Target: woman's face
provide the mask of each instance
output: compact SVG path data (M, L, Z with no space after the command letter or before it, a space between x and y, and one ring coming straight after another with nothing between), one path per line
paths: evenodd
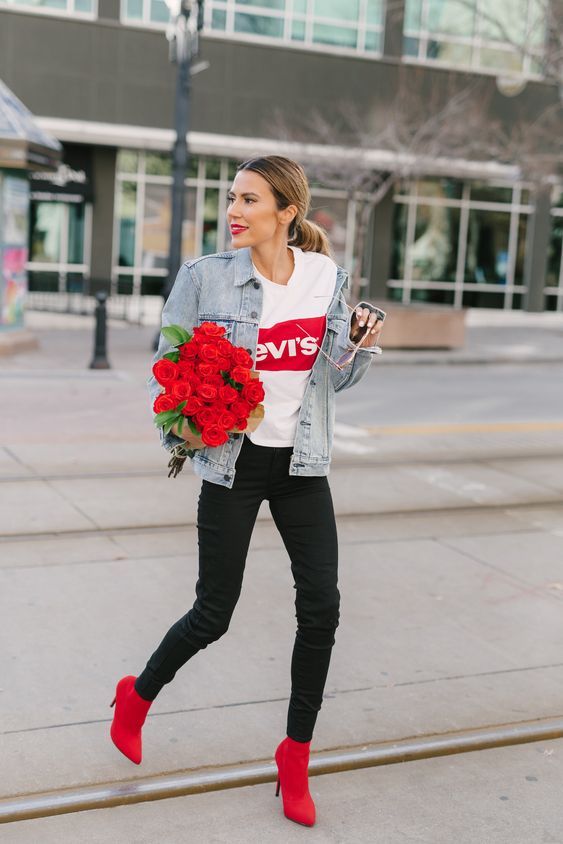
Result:
M241 170L236 175L228 195L227 220L231 234L232 248L257 246L282 237L287 240L287 230L298 209L292 204L282 211L278 210L270 185L260 174L249 170Z

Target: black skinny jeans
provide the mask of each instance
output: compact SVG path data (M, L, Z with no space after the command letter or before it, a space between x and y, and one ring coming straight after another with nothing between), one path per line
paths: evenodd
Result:
M237 461L234 483L232 489L203 480L198 505L199 576L196 585L196 599L191 610L171 627L135 682L136 691L146 700L153 700L164 685L172 680L179 668L197 652L221 637L227 630L241 591L245 562L260 503L266 499L289 556L295 584L297 629L291 664L291 692L287 722L287 734L296 741L306 742L311 740L317 716L321 706L335 632L339 622L339 591L337 587L338 554L337 533L331 493L326 476L304 477L290 476L288 470L293 447L278 448L255 445L245 436Z

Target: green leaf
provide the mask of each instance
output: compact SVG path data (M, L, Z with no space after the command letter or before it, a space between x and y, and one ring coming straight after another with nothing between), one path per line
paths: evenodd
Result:
M178 351L174 351L176 352L171 352L164 355L163 354L163 358L164 358L177 363L180 357L180 355Z
M170 420L163 425L163 432L165 435L170 433L171 430L174 425L178 422L180 418L182 418L180 414L177 418L173 419Z
M166 424L171 420L176 420L181 414L177 408L172 410L168 411L161 412L155 415L154 422L157 427L162 427Z
M184 415L180 415L177 425L178 425L178 430L177 432L178 436L181 436L184 425L185 419Z
M197 435L198 436L200 436L200 432L201 433L193 421L189 418L187 419L191 432Z
M162 328L161 333L170 344L175 347L187 342L191 340L191 336L185 329L178 325L171 325Z

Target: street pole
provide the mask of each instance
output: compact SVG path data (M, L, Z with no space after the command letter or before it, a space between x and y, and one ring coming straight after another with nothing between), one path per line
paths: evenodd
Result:
M177 64L174 119L175 131L175 139L172 158L173 174L171 201L171 216L169 250L167 266L167 276L163 285L162 294L165 303L169 296L182 260L182 232L184 216L184 197L189 157L187 142L187 136L189 121L191 62L198 52L198 35L203 25L204 0L166 0L171 15L167 35L170 45L170 60ZM155 351L158 347L159 335L158 333L153 344Z

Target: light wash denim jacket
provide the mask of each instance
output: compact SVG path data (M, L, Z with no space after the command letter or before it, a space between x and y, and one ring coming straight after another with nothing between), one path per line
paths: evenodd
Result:
M236 345L246 348L255 361L263 293L260 281L254 277L250 248L245 248L206 256L183 263L162 313L162 325L179 324L191 333L193 327L207 320L213 321L226 328L228 338ZM329 474L335 413L335 394L356 384L367 372L375 352L368 347L358 351L352 364L341 371L332 366L319 351L315 361L304 394L299 414L289 470L291 476L320 476ZM195 473L206 480L232 488L236 471L236 461L242 445L243 434L231 433L227 442L217 447L205 447L194 452L192 462ZM335 359L353 345L349 338L352 313L337 295L349 286L348 273L338 266L334 298L328 301L327 325L321 348ZM169 449L184 441L172 434L162 435L162 444ZM172 349L161 334L155 362ZM148 381L152 402L161 390L160 386L152 376Z

